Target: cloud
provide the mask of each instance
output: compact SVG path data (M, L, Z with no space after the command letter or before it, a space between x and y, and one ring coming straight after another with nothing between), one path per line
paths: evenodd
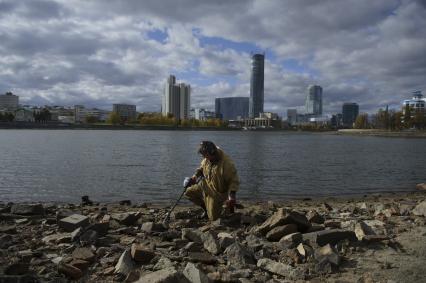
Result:
M256 0L216 1L179 0L175 1L87 1L79 0L39 1L1 1L0 9L0 92L14 91L24 102L38 104L86 104L110 109L113 102L136 103L139 111L159 111L164 83L170 73L176 74L178 79L192 85L192 106L214 109L214 97L249 96L250 64L250 51L266 51L265 76L265 110L283 113L289 108L303 109L307 85L318 84L324 88L324 112L329 113L340 112L342 102L358 102L362 112L374 112L385 104L396 107L416 89L425 90L426 58L423 54L426 47L426 6L423 1L369 0L283 1Z

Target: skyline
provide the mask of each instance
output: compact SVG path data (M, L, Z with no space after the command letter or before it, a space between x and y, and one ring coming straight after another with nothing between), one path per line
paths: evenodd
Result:
M173 74L192 87L191 107L214 109L215 97L250 96L251 53L265 52L265 111L276 112L282 116L288 108L303 109L308 85L317 84L323 87L323 114L340 113L344 102L359 103L360 112L374 112L387 105L391 108L401 107L402 101L411 97L412 91L419 90L425 93L426 59L423 54L426 47L426 23L426 6L424 1L325 1L319 3L304 1L220 1L201 3L189 0L176 1L129 1L124 5L118 1L105 2L101 1L3 1L0 4L0 94L10 91L19 96L22 104L51 105L66 105L83 104L89 107L110 108L113 103L128 103L137 105L139 111L160 111L162 94L167 76Z

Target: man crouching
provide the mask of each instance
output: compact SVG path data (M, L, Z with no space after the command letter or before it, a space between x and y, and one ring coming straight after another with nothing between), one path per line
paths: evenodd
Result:
M227 155L211 141L202 141L197 152L202 155L203 159L200 166L191 178L190 182L194 184L186 190L185 195L189 200L203 208L204 212L202 217L208 216L209 220L213 221L221 216L223 204L226 204L232 213L236 203L236 193L239 188L239 180L236 168L233 162L228 155ZM200 177L203 177L199 183L195 184Z

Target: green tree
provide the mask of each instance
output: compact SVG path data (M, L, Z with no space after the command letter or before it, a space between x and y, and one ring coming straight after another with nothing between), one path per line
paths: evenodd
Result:
M355 121L355 128L360 129L367 129L368 127L368 114L366 113L362 113L358 115Z
M412 126L411 109L409 105L407 105L409 104L405 105L404 118L404 127L407 128L411 128Z
M117 112L111 112L109 115L108 120L107 118L107 123L114 125L118 125L118 124L122 123L122 122L121 118Z
M425 113L419 111L417 112L416 112L413 118L412 123L415 128L420 129L424 129L426 126L426 118Z
M89 116L91 115L85 117L85 122L91 124L99 122L99 121L98 117L94 116Z

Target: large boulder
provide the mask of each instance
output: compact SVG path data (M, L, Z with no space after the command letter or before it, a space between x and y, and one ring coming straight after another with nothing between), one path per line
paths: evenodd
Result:
M254 254L243 246L238 242L234 242L234 243L227 247L224 253L227 255L228 261L228 265L233 266L244 266L248 264L255 264L255 261Z
M265 235L271 230L276 227L281 226L287 224L293 224L297 225L299 232L305 232L310 228L311 224L305 216L295 211L291 211L281 208L270 217L262 224L255 229L255 232Z
M413 209L412 213L417 216L422 216L426 217L426 201L424 201L420 203Z
M13 204L11 208L11 212L12 214L25 215L43 215L46 213L42 204Z
M279 226L274 228L267 233L266 238L270 241L278 241L283 237L289 234L291 234L297 232L297 226L294 224L286 224L288 225Z

